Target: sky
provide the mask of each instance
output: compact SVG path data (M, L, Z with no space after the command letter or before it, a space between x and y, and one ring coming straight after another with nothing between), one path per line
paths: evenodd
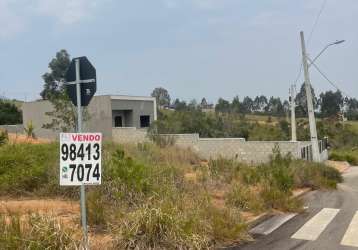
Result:
M206 98L209 102L216 102L219 97L230 99L237 95L240 97L261 95L287 97L289 87L295 80L300 69L301 59L299 31L305 31L308 52L311 59L320 52L327 44L336 40L345 39L345 43L331 47L317 60L317 64L323 72L345 92L354 97L358 97L358 29L358 0L353 0L149 0L0 0L0 95L29 101L38 98L43 86L42 75L48 71L48 64L59 50L66 49L72 57L87 56L96 68L98 81L97 94L149 95L155 87L165 87L172 97L186 100ZM335 89L312 67L310 71L312 84L317 92ZM326 5L311 36L310 35L317 16L324 1ZM303 82L302 74L298 81L298 85Z

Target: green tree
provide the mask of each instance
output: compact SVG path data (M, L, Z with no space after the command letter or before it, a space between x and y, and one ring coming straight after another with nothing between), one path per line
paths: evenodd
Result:
M215 106L215 111L218 112L225 113L229 113L231 109L230 106L230 102L222 98L219 98L218 102Z
M253 101L250 97L246 96L243 100L241 104L241 111L244 113L251 113L253 109Z
M187 105L185 101L180 101L177 97L173 103L174 109L177 111L183 111L188 109Z
M267 98L266 96L262 95L260 96L256 96L256 97L253 102L253 111L259 112L263 112L268 103Z
M157 106L160 108L168 107L170 105L170 101L171 99L169 93L165 88L161 87L156 87L151 94L151 96L156 98Z
M42 77L44 81L44 88L40 94L43 99L48 100L55 99L62 96L61 95L63 92L65 79L65 75L70 63L70 57L66 50L64 49L56 53L56 57L52 59L48 66L50 72L46 72Z
M335 116L341 111L341 107L343 106L343 102L344 100L342 95L340 91L332 92L334 91L326 91L328 92L321 93L320 96L319 102L322 116L326 117L330 117Z
M267 112L273 115L281 116L285 114L284 109L284 107L282 103L280 98L279 97L275 98L276 97L271 97L269 100L268 104L266 108L266 112Z
M347 118L350 120L358 120L358 100L355 98L348 98L346 97L344 101L345 106L346 108Z
M240 113L241 109L241 104L238 96L235 96L231 104L231 111L234 113Z
M14 104L9 101L8 101L1 99L0 100L0 125L18 124L22 123L22 115L20 110Z
M77 115L77 110L70 100L65 90L64 84L65 82L65 75L71 61L70 56L65 49L57 52L55 58L52 59L48 66L49 71L43 75L44 85L44 89L41 93L41 96L51 102L53 106L53 110L45 114L51 118L51 122L43 125L43 128L66 132L74 131L76 127ZM89 120L89 116L85 107L83 110L83 121Z
M297 117L302 117L307 116L307 101L305 88L305 84L303 83L301 86L299 93L296 96L296 100L295 98L296 104L296 113ZM311 84L311 91L313 99L313 103L314 109L317 109L318 107L318 100L316 97L315 92Z

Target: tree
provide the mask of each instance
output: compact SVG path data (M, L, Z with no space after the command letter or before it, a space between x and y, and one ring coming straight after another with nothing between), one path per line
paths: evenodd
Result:
M219 97L218 102L215 107L215 111L217 112L228 113L230 112L230 102L226 100L222 99L224 98L220 98Z
M268 104L266 108L266 112L268 112L273 115L277 115L280 116L285 114L284 109L284 107L282 103L280 98L278 96L277 98L271 97L269 100Z
M358 100L355 98L345 98L345 102L347 117L350 120L358 120Z
M165 88L160 87L156 87L151 94L151 96L156 98L157 104L158 107L161 108L168 107L170 104L170 96L168 92Z
M241 111L244 113L251 113L253 109L253 101L250 97L246 96L243 100L242 104L241 105Z
M234 113L240 113L241 109L241 104L238 96L235 96L232 102L231 107L231 111Z
M22 124L22 117L21 112L14 104L9 101L4 100L0 99L0 125L20 124L21 122Z
M183 111L188 109L187 105L185 101L180 101L177 97L177 100L176 98L173 104L175 110L178 111Z
M328 91L320 94L319 105L320 103L321 112L322 116L326 117L330 117L335 116L340 112L342 107L343 107L343 97L340 91L339 90L335 92L331 91Z
M200 106L202 106L200 107L204 109L207 108L208 104L206 98L204 98L206 97L202 98Z
M301 86L300 91L296 96L296 115L299 117L307 116L308 115L307 108L307 101L305 88L305 84L303 83ZM318 101L315 95L315 92L311 84L311 91L313 99L313 103L314 109L317 109L318 107Z
M256 96L256 97L253 102L253 111L263 112L265 110L265 106L266 107L268 102L266 96L262 95L260 96Z
M43 75L43 79L45 82L44 86L44 90L41 92L41 96L51 102L53 106L53 110L45 114L52 118L51 122L43 125L43 128L57 130L65 132L73 131L76 127L77 115L77 110L70 100L66 92L64 87L65 79L65 75L68 68L71 60L69 55L66 50L62 50L56 53L56 57L51 60L48 67L50 71ZM83 113L83 121L89 120L89 116L86 108L82 109Z
M70 57L66 50L64 49L56 53L56 57L52 59L49 65L50 72L46 72L42 77L44 81L44 88L40 94L43 99L48 100L56 98L60 96L63 91L65 79L65 75L70 63Z

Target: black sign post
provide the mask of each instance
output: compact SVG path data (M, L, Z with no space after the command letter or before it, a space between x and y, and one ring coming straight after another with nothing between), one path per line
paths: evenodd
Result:
M96 91L96 70L86 57L79 57L73 59L67 71L65 76L66 80L66 91L73 104L77 107L78 120L77 129L77 133L82 133L82 111L80 107L87 106L94 95ZM84 237L84 249L89 249L87 227L85 193L85 186L82 182L80 189L80 195L81 217L82 224Z
M73 104L77 107L76 83L80 82L81 102L81 106L87 106L94 95L96 91L96 70L87 58L88 57L82 56L84 57L80 57L72 59L71 63L68 69L65 77L66 79L66 91ZM77 59L79 62L79 79L76 79L76 63Z

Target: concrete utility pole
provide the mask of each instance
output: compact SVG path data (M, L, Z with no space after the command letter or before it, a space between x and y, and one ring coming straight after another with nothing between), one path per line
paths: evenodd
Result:
M296 140L297 142L296 124L295 110L296 106L295 101L295 85L291 85L290 91L291 103L290 101L291 109L291 141L295 142Z
M311 90L311 85L308 67L308 57L307 55L303 31L301 31L300 34L301 39L302 55L304 73L305 81L305 86L307 102L308 114L310 130L310 134L312 146L312 149L313 161L318 162L320 161L320 156L318 142L315 118L313 104L313 100Z
M81 133L82 131L82 119L81 98L81 93L80 72L80 60L76 59L75 63L76 69L76 84L77 104L77 133ZM87 224L86 212L85 191L85 186L83 183L80 187L80 199L81 219L83 229L84 239L84 249L89 249L88 239Z

